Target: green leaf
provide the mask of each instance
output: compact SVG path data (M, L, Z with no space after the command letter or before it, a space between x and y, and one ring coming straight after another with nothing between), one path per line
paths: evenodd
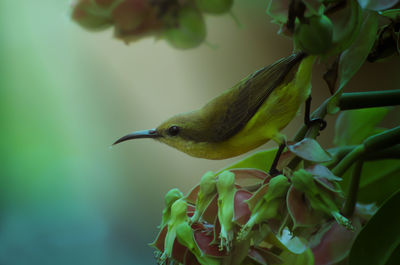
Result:
M363 140L374 133L374 129L377 125L387 114L389 110L388 108L369 108L365 109L353 110L345 111L341 112L338 117L335 126L335 131L334 144L337 146L354 145L361 144Z
M400 262L400 243L397 248L393 251L391 256L390 258L385 265L398 265Z
M376 11L383 10L387 9L393 6L400 1L398 0L358 0L358 1L360 5L363 9L367 9Z
M326 167L320 164L316 164L306 168L305 170L312 174L315 177L319 177L332 181L341 181L342 179L336 176Z
M306 251L299 255L294 254L289 252L290 251L284 251L280 256L280 257L283 261L282 265L314 265L314 259L312 251L309 249L306 250Z
M322 177L314 176L314 181L319 184L323 187L332 192L337 193L338 196L342 196L342 191L339 184L338 183L334 181L330 181L327 179Z
M380 14L378 15L384 16L391 19L395 20L399 18L400 16L400 9L389 9L391 10L387 10L378 12Z
M355 265L361 264L364 265L383 265L392 258L390 257L397 253L393 253L400 244L400 212L398 208L400 204L400 190L389 198L361 231L357 237L350 252L350 264Z
M334 95L331 98L327 107L328 114L333 114L339 111L338 103L339 99L343 92L343 89L345 86L364 63L375 41L377 33L378 27L378 17L376 12L366 11L366 13L359 33L357 37L349 48L342 53L340 57L338 73L338 88Z
M222 172L223 171L236 168L247 168L258 169L267 172L271 166L276 154L277 150L277 148L272 149L258 152L251 155L238 162L237 162L218 172L218 174Z
M369 203L375 202L379 205L380 204L398 189L400 189L400 183L399 179L400 171L400 164L398 160L380 160L376 161L366 161L363 166L359 189L358 194L358 202ZM349 184L350 176L352 172L352 167L343 175L343 180L340 184L342 185L343 190L347 190Z
M362 185L358 195L358 201L368 203L371 202L375 202L378 204L380 204L395 191L400 188L400 183L399 179L400 171L400 165L398 167L386 175L382 175L381 179L371 183ZM396 164L399 164L398 159Z
M317 141L311 138L304 138L303 140L294 144L290 145L288 145L288 150L296 155L301 158L309 161L318 163L330 161L332 158L330 154L321 147Z
M303 242L300 238L296 237L290 232L288 228L284 228L280 236L277 236L277 238L291 253L296 254L301 254L307 251L308 250L306 244L306 242Z

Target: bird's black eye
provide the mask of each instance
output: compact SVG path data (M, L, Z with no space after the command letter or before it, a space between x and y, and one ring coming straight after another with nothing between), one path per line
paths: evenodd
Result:
M171 136L175 136L179 133L180 129L178 126L172 126L168 128L168 134Z

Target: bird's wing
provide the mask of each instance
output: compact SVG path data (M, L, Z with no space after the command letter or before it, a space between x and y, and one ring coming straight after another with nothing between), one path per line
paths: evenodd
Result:
M259 70L247 77L230 91L227 92L233 100L227 100L230 102L224 102L221 98L221 103L216 97L214 104L226 104L226 111L225 111L213 118L213 128L209 130L208 139L214 142L221 142L227 140L241 130L253 116L275 88L280 85L293 67L305 57L305 53L297 53L285 58L283 58L274 63Z

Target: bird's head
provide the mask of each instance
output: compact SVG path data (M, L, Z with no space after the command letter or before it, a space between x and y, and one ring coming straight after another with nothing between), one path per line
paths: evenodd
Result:
M195 151L204 139L205 124L197 119L195 113L183 113L172 117L164 122L156 128L152 129L133 132L122 137L115 142L114 145L128 140L143 138L152 138L193 156L198 156Z

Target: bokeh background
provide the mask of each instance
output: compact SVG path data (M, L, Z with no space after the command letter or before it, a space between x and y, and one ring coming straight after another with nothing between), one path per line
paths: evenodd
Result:
M70 1L41 0L36 1L2 0L0 4L0 151L0 265L92 265L155 264L152 248L147 245L155 238L160 221L164 194L170 189L176 187L186 192L197 183L204 172L219 169L241 158L219 161L209 161L190 157L166 146L149 140L129 142L110 148L111 143L119 137L133 130L153 128L171 115L198 107L251 72L290 53L292 48L290 39L275 35L278 29L265 14L266 0L236 0L233 11L243 25L239 28L230 16L207 17L208 40L211 44L187 51L174 50L164 42L150 38L139 41L128 46L112 37L111 30L99 33L86 32L69 19ZM366 64L349 84L349 90L370 90L399 88L400 81L398 57L379 64ZM330 94L319 76L325 68L321 64L316 71L314 91L315 105ZM301 116L284 130L290 139L301 122ZM324 146L330 147L332 127L320 136ZM274 147L272 142L263 148Z

